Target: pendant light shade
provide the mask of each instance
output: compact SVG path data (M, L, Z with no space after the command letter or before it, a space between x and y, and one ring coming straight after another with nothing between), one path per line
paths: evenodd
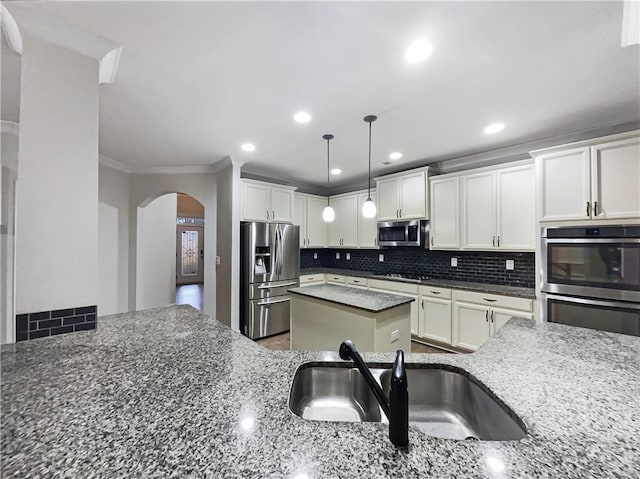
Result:
M334 221L335 217L335 212L330 203L329 195L327 198L327 206L323 209L322 216L323 220L328 223ZM334 136L330 134L325 134L322 138L327 141L327 183L329 186L330 178L330 167L329 160L330 156L329 145L330 140L334 138Z
M371 198L370 190L371 178L371 126L372 122L376 121L377 117L373 115L367 115L363 120L369 124L369 145L368 164L369 168L368 179L368 196L362 207L362 211L363 217L368 218L375 218L377 211L376 205Z

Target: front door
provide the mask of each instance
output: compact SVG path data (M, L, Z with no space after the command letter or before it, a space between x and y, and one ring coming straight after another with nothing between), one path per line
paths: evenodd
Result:
M199 283L204 282L204 230L203 226L191 225L180 225L177 227L176 244L176 285Z

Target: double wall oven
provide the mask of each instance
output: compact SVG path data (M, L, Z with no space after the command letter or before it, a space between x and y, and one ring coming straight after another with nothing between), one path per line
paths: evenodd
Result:
M614 226L602 226L542 228L542 261L541 314L546 321L631 335L640 337L640 225Z

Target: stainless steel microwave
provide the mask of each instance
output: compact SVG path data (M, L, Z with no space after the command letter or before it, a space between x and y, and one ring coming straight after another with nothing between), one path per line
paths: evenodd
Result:
M395 247L399 246L422 247L428 248L429 222L425 220L406 220L404 221L398 221L378 222L378 236L377 234L378 245L382 247Z

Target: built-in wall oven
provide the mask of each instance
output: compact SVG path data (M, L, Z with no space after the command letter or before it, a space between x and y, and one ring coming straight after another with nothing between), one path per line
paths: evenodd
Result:
M543 319L552 322L631 335L640 336L640 225L612 226L600 226L543 228L542 235L541 261L542 265L541 310Z

